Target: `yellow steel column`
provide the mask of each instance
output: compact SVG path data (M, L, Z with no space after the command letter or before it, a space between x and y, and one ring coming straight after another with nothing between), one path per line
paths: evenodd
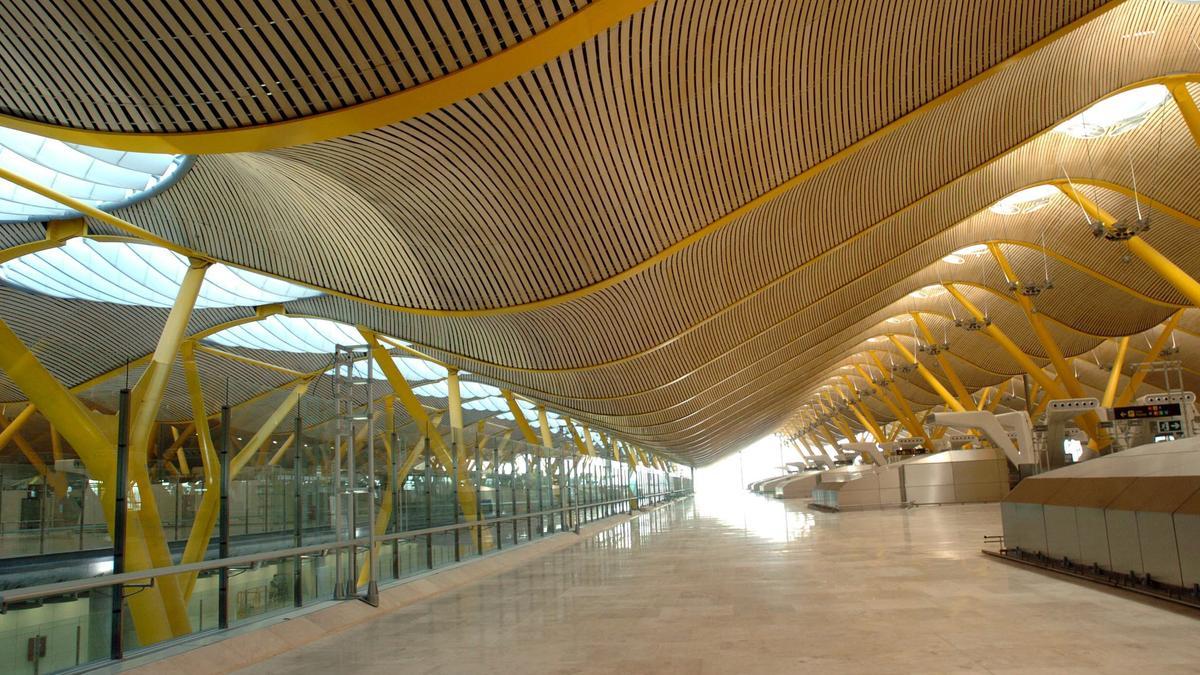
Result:
M937 379L930 370L918 361L914 355L905 347L895 335L888 335L889 339L905 359L911 364L915 366L918 372L943 400L947 407L956 412L966 412L965 408Z
M987 403L989 398L992 394L994 387L988 386L983 389L980 393L980 396L975 408L976 411L982 411Z
M1068 364L1064 355L1042 320L1033 303L1031 298L1015 291L1012 295L1023 311L1040 344L1046 352L1067 394L1076 398L1085 397L1085 392L1075 376L1073 368ZM1019 285L1020 281L998 245L989 242L988 246L993 257L1010 283Z
M1055 398L1066 398L1065 391L1055 382L1027 355L1006 335L995 325L988 322L984 314L952 284L946 283L945 287L956 300L971 314L979 321L987 324L985 330L989 336L999 344L1004 351L1044 389Z
M822 404L822 406L835 426L845 437L850 442L854 442L855 435L852 429L845 419L836 411L836 405L828 391L824 391L820 394L825 397L829 405Z
M868 431L875 437L877 442L883 443L885 435L867 406L853 400L852 395L855 391L848 377L842 376L842 378L850 389L851 395L848 395L839 389L836 390L841 397L848 402L851 410L862 425Z
M903 426L913 436L923 436L920 429L916 428L915 419L908 416L891 400L888 394L875 383L870 374L860 365L854 363L854 367L874 393L893 415L899 425ZM886 380L886 370L880 369Z
M1179 310L1165 323L1162 331L1151 347L1146 361L1140 365L1131 377L1126 388L1114 405L1121 406L1129 404L1136 395L1137 388L1142 384L1148 371L1145 367L1157 360L1166 346L1172 334L1176 328L1183 314L1183 310Z
M516 425L520 431L525 442L530 445L538 445L539 441L537 435L534 431L529 423L511 391L503 390L502 394L505 399L512 414Z
M881 373L885 373L885 378L888 382L887 387L903 414L902 418L912 437L922 437L929 441L929 436L918 421L912 408L896 382L895 373L884 366L882 361L874 351L868 351L867 353Z
M10 421L5 422L5 428L0 433L0 449L3 449L7 444L20 430L24 425L34 414L37 410L37 406L31 403L27 405Z
M1119 385L1120 378L1128 350L1130 339L1129 335L1121 338L1118 344L1118 348L1104 392L1101 405L1107 408L1113 406Z
M4 322L0 320L0 367L38 408L49 423L57 427L86 465L90 475L105 484L100 498L111 536L115 515L114 511L116 491L125 487L114 485L116 430L115 418L94 416L85 406L48 372ZM174 635L160 584L157 584L127 598L140 642L148 644L167 639ZM126 553L128 570L148 569L154 566L145 538L140 534L142 520L131 513L127 520L128 532Z
M419 429L426 430L431 450L448 472L452 472L454 460L440 433L432 426L428 415L389 353L387 349L383 348L373 332L360 326L359 330L370 349L373 357L391 386L395 395ZM463 512L474 517L477 511L477 502L474 489L468 480L465 490L460 480L458 494L459 502ZM522 415L516 414L517 419L521 419Z
M548 421L547 412L544 405L538 405L537 410L542 446L548 449L553 447L553 442Z
M22 434L14 431L11 435L11 440L33 468L53 490L56 496L60 498L66 495L67 485L65 476L47 467L37 451L28 442ZM0 428L7 430L13 428L13 423L0 413ZM0 443L0 448L4 447L4 443ZM26 406L27 411L33 406Z
M937 342L919 312L909 312L915 324L920 330L928 345L937 349L934 356L951 385L958 399L964 408L968 408L974 404L973 399L946 356L937 346Z
M194 355L194 342L188 341L182 345L182 362L191 401L194 423L203 469L205 491L197 508L180 563L187 564L202 560L208 545L217 520L222 483L220 462L211 435L206 407ZM185 601L191 597L198 573L186 573L181 581Z

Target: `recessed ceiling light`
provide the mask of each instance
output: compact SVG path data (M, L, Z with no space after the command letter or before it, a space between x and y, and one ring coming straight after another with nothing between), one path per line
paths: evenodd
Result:
M990 209L994 213L1002 215L1015 215L1033 212L1048 205L1053 198L1060 193L1058 189L1051 185L1037 185L1011 194L995 203Z
M1109 97L1098 102L1074 117L1059 125L1055 130L1076 138L1085 139L1115 136L1133 129L1142 123L1169 98L1170 93L1166 86L1159 84L1152 84L1123 92Z

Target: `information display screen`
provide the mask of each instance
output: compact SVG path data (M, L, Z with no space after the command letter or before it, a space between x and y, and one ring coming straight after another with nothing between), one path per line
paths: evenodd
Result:
M1143 419L1181 416L1182 413L1180 403L1164 403L1156 404L1115 407L1113 411L1116 419Z

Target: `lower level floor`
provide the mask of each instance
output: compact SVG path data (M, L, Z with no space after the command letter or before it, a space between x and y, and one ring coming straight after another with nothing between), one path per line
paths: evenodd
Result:
M741 494L701 494L632 521L525 566L392 613L258 665L250 672L459 673L576 673L1015 672L1199 672L1200 622L1196 613L989 558L980 553L984 536L1001 532L998 504L942 506L832 514L810 511L804 505Z

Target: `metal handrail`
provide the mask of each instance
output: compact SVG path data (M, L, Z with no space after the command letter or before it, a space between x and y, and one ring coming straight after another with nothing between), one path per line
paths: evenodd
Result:
M371 544L367 536L341 542L330 542L229 557L111 575L32 586L0 592L0 614L6 613L10 605L46 597L76 593L121 584L135 584L164 576L242 566L264 561L280 559L355 547L365 547ZM688 489L643 495L499 517L374 536L375 543L425 536L464 529L477 528L604 505L624 503L654 497L687 494Z

